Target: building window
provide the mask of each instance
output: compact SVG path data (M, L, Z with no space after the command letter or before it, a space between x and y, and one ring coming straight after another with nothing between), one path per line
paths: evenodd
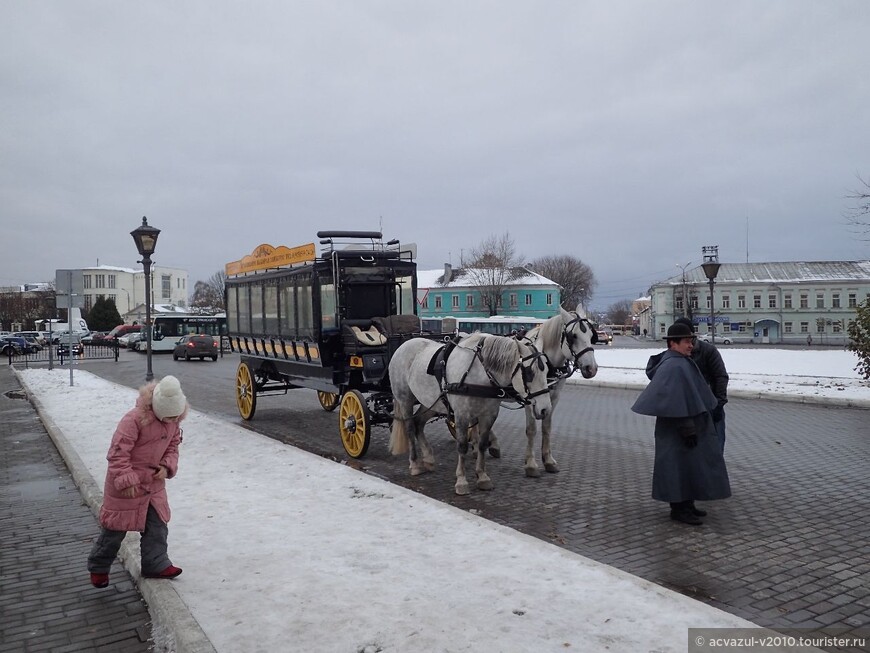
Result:
M659 323L659 334L662 336L666 335L666 327L664 323Z
M820 334L824 334L826 331L825 325L826 327L825 319L823 318L818 318L816 322L817 329L817 333Z
M435 298L435 306L436 310L438 310L442 308L442 296L440 295L436 295Z
M84 304L83 309L84 307L85 311L89 311L92 307L93 303L93 296L87 293L84 297Z
M103 274L96 274L95 277L95 288L104 288L105 286L105 275Z
M517 308L518 306L518 297L516 293L510 293L509 298L509 304L511 308Z
M723 294L721 300L722 298L722 308L725 309L730 309L730 296L726 294Z
M428 309L428 294L423 300L421 304L421 307L425 309Z
M768 302L769 308L773 309L777 308L777 296L774 294L769 294L768 298Z
M674 305L676 310L678 310L682 311L684 307L683 298L682 296L676 296L675 299Z
M712 308L712 298L709 294L706 297L706 307L708 310Z
M754 295L753 298L753 307L756 308L761 308L761 296L759 295Z
M162 297L165 301L171 298L171 275L161 275L161 285Z
M800 308L804 309L808 308L808 295L806 294L801 294L800 297Z
M832 329L833 333L840 333L842 329L842 322L838 320L834 320L832 323Z
M116 284L116 275L112 274L108 275L108 285L107 287L111 289L115 289L117 287Z
M88 289L92 288L92 282L91 275L83 275L83 287L84 289Z
M857 306L857 297L856 293L849 293L848 298L848 307L851 308L856 308Z
M793 333L793 323L791 322L785 322L784 325L784 333L789 334Z
M816 296L816 309L820 309L824 308L824 295L821 293L817 293Z
M470 309L474 307L474 297L472 294L468 294L467 296L466 294L466 308Z
M741 309L745 309L746 307L746 299L745 295L738 295L738 308Z
M451 297L451 302L452 308L457 309L458 309L460 304L459 297L458 295L454 294Z
M833 293L832 296L832 308L840 308L840 294L838 293Z
M697 309L699 305L698 303L698 299L697 295L692 295L690 298L690 304L692 309Z
M800 325L800 332L803 333L808 333L809 331L809 323L807 322L801 322Z
M546 305L548 306L552 306L553 302L553 297L552 293L547 293L546 296Z
M532 304L532 294L530 293L526 293L525 296L525 306L531 306Z
M792 296L791 294L787 294L785 295L784 296L784 308L788 309L792 309Z

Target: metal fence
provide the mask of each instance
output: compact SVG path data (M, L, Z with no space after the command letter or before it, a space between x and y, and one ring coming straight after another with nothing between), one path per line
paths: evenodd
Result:
M25 353L14 353L10 350L7 357L8 363L25 367L48 365L58 365L62 366L68 364L70 359L69 345L64 343L56 345L46 345L40 351ZM72 348L72 356L76 361L93 360L101 359L118 361L119 355L119 347L117 343L95 344L89 344L73 343Z

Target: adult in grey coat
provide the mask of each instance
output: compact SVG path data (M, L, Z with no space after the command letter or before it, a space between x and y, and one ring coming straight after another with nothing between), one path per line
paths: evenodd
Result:
M672 520L699 526L707 512L696 507L693 502L723 499L731 496L729 479L712 415L718 402L691 356L695 338L691 328L679 323L671 326L666 337L668 348L648 373L652 380L631 408L634 412L655 417L655 458L653 474L652 498L670 503Z
M695 362L717 400L717 405L711 413L715 424L721 449L724 451L726 437L724 405L728 402L727 390L729 378L722 356L714 344L696 340L692 351L691 358ZM649 371L657 366L662 354L657 354L649 358L646 370L648 378L652 378ZM680 317L675 320L675 324L680 323L687 325L690 329L694 329L692 321L686 317Z

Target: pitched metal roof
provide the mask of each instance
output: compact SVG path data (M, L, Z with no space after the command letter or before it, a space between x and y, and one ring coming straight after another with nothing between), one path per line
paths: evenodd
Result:
M468 288L480 285L473 281L474 277L469 277L466 268L453 268L451 279L447 284L443 284L444 269L428 270L417 270L417 284L419 289L458 288ZM536 285L557 287L556 282L536 273L530 271L523 267L512 268L512 276L505 281L505 286L531 286Z
M859 261L778 262L740 263L722 263L715 281L719 283L760 283L850 281L866 283L870 281L870 261ZM686 283L704 283L709 282L700 265L694 268L686 270L685 279ZM658 283L671 285L684 283L681 273Z

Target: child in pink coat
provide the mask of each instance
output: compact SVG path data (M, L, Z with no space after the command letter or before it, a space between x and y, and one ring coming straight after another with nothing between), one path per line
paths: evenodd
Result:
M104 499L99 518L102 529L87 561L93 586L101 588L108 586L110 568L128 531L141 531L141 573L146 578L170 579L178 576L183 571L171 563L167 553L168 523L171 515L164 481L177 475L178 447L182 440L181 422L187 414L188 405L178 380L173 376L166 376L158 383L153 382L141 388L136 406L123 417L116 428L107 456L108 466L104 488Z

